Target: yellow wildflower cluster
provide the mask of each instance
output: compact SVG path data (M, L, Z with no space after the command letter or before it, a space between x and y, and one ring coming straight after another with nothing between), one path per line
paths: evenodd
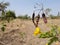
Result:
M41 33L41 29L38 27L37 26L34 32L34 36L35 36Z

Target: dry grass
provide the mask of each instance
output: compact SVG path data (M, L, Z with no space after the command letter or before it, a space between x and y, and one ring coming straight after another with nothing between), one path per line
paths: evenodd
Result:
M6 27L5 32L2 32L0 28L0 45L45 45L49 39L40 39L34 36L33 35L34 29L35 29L34 25L31 20L24 20L16 19L14 20L9 23L6 22L5 24L8 26L5 27L5 29ZM46 23L45 25L42 19L41 19L39 23L39 27L40 27L42 32L44 32L50 30L50 25L49 27ZM48 24L52 24L52 23L57 25L60 26L60 19L52 19L54 20L49 19L48 22ZM0 25L2 23L1 21ZM55 45L55 44L56 43L52 44ZM60 44L59 43L59 45L60 45Z

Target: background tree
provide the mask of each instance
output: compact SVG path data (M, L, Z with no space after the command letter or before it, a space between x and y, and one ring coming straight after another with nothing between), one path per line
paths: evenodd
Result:
M5 14L5 10L7 7L8 5L9 7L9 3L7 2L0 2L0 11L2 11L2 18Z
M16 17L16 16L14 11L10 11L10 10L6 12L5 19L9 22L11 19L15 19Z
M6 12L6 16L7 18L9 17L12 18L10 17L15 18L16 18L15 12L14 11L10 11L10 10Z
M16 18L23 19L31 19L30 15L29 17L28 14L24 14L26 15L21 15Z

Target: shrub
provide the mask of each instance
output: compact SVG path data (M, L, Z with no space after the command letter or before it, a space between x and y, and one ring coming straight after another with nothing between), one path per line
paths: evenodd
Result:
M4 33L5 30L6 24L2 23L2 25L1 29Z
M2 25L1 29L4 33L5 30L5 27L3 26Z
M9 11L6 12L6 18L7 18L11 17L16 18L15 12L9 10Z
M60 16L56 16L50 15L51 19L56 19L60 18Z
M30 16L26 15L22 16L18 16L17 18L22 19L31 19Z

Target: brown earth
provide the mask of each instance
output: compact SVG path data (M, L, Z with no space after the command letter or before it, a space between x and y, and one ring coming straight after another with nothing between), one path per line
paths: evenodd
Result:
M3 31L1 31L1 24L2 22L0 23L0 45L46 45L46 44L48 42L49 39L43 39L41 38L40 40L38 37L33 35L33 32L34 32L35 28L34 24L32 22L31 20L20 20L20 19L16 19L10 22L10 23L5 22L6 25L4 33ZM49 24L55 24L57 25L60 26L60 19L53 19L53 20L49 19L47 24L44 24L43 20L40 20L40 22L39 22L39 27L40 27L42 32L45 32L50 30L50 27ZM52 45L56 45L55 42ZM47 24L48 24L48 25ZM60 45L60 44L59 45Z

